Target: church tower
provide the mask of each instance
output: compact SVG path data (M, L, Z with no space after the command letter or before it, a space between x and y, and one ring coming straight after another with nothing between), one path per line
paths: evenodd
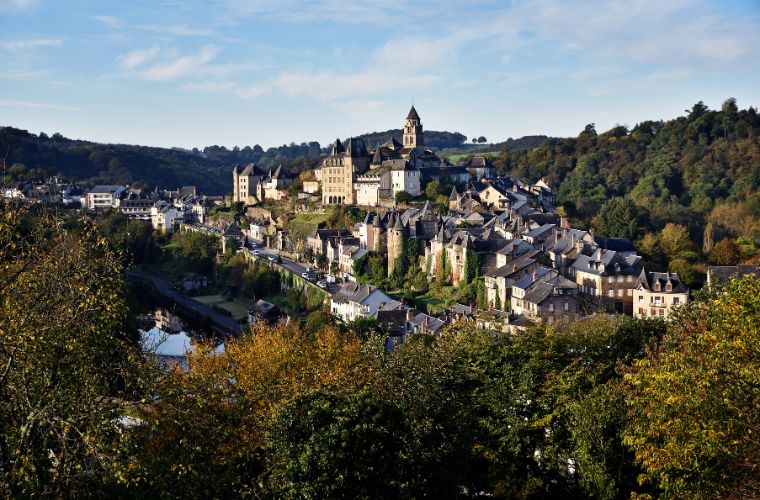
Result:
M406 118L403 136L403 148L412 147L420 147L424 144L423 137L423 131L420 118L413 105Z

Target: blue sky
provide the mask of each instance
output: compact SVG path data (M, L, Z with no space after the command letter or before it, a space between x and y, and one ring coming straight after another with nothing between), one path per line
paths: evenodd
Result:
M728 97L736 97L741 108L760 105L760 1L656 0L545 0L412 0L184 0L123 1L49 0L0 0L0 124L96 141L187 147L250 145L274 146L317 139L324 145L336 137L400 127L413 100L427 129L459 131L470 137L484 135L493 142L533 134L576 136L586 123L595 122L600 132L618 124L633 125L640 120L676 117L700 99L715 109Z

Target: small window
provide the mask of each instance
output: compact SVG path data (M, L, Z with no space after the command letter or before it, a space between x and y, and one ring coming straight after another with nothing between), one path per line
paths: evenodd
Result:
M680 300L679 302L679 297L674 297L673 300L673 305L679 304Z

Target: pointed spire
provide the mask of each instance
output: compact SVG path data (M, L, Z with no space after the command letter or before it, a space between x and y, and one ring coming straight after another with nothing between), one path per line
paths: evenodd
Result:
M458 193L455 187L453 187L449 199L451 201L456 201L458 198Z
M372 162L373 165L381 165L384 159L384 155L382 154L381 147L378 147L375 151L374 156Z
M274 174L275 179L276 178L279 178L281 173L282 166L280 165L279 165Z
M393 227L394 230L402 230L403 228L401 215L397 215L396 218L395 223Z
M406 118L408 120L415 120L419 121L421 119L420 118L413 104Z
M648 289L650 288L649 285L646 272L644 267L642 267L642 270L639 276L639 282L644 285L645 288Z
M420 213L420 217L422 217L426 215L430 209L430 203L428 199L423 207L423 208Z

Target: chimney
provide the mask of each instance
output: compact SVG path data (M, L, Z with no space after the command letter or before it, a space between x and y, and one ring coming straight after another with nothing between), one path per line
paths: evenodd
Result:
M411 321L413 318L414 317L412 309L407 309L406 317L407 321Z
M532 280L535 282L538 278L537 272L534 271L532 274Z

